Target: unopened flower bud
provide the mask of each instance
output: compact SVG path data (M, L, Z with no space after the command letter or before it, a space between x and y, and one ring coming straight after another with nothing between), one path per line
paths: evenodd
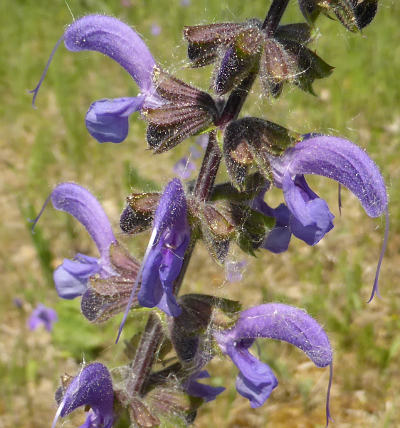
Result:
M134 193L127 197L128 206L123 211L120 218L120 227L124 232L133 234L145 231L150 228L154 213L156 209L160 195L159 193L152 192L150 193Z
M231 122L225 129L224 138L223 151L229 175L234 185L240 190L244 190L248 167L252 165L256 165L262 175L268 180L270 173L269 157L280 155L289 147L295 144L297 135L274 123L257 118L249 117Z

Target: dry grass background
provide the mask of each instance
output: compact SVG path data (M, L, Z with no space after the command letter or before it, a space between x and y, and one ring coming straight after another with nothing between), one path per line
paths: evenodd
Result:
M100 198L117 231L119 213L131 188L151 189L171 179L173 163L188 150L189 142L181 144L176 150L157 157L145 150L144 123L133 118L128 140L120 145L98 145L86 132L83 120L87 108L94 99L135 94L136 88L126 74L110 60L94 53L73 54L60 47L38 99L38 110L32 110L26 90L34 87L53 45L71 19L67 3L75 16L97 12L115 15L132 25L143 35L155 56L166 68L206 89L209 70L188 70L181 33L182 26L221 20L240 20L265 14L265 1L213 0L193 0L189 7L182 7L179 0L134 0L130 2L91 0L48 1L42 0L3 0L0 4L0 166L0 207L0 270L2 281L0 302L0 428L50 426L56 407L53 397L60 375L66 372L74 374L82 361L100 360L114 367L125 363L122 347L112 346L119 318L100 328L87 324L79 312L79 302L59 301L54 290L50 273L65 258L79 252L95 255L95 249L83 229L66 215L48 208L32 236L27 219L34 216L53 187L61 181L75 181L87 187ZM223 271L211 262L203 247L197 248L183 290L210 293L241 300L245 307L270 301L286 302L304 308L325 326L335 349L335 371L331 402L336 427L397 427L400 419L399 369L400 347L400 293L396 286L400 271L399 238L400 58L399 32L400 6L397 1L383 0L377 18L362 36L350 34L336 23L320 19L320 36L315 45L320 55L336 69L332 77L315 84L318 99L292 89L271 105L257 96L258 86L246 105L246 113L264 117L301 132L317 131L347 137L366 149L380 167L387 181L390 198L391 229L389 244L381 275L382 298L367 305L383 234L383 221L369 219L353 196L345 190L342 217L336 207L336 184L324 179L313 179L314 188L327 200L336 217L334 229L314 248L294 239L287 253L277 256L264 252L249 261L243 281L238 284L225 284ZM210 367L213 385L226 385L228 390L214 402L202 407L196 422L197 427L323 427L325 392L329 371L315 368L303 353L289 345L265 340L260 345L260 355L276 372L280 384L265 405L255 411L234 390L235 369L229 360L214 360ZM42 330L29 332L25 322L38 301L55 308L60 319L51 335ZM135 255L141 258L148 236L129 239L119 236ZM290 22L299 17L294 0L283 21ZM79 412L62 425L66 427L78 426L83 416ZM150 29L154 22L162 27L160 36L152 36ZM23 300L22 310L15 307L12 300L17 297ZM278 201L279 193L273 193L268 199ZM237 249L234 256L242 257Z

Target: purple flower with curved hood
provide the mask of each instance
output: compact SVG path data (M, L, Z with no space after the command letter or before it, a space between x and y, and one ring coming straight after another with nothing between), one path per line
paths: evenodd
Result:
M100 363L92 363L82 368L81 372L75 377L71 381L66 389L54 419L52 426L54 428L59 417L64 417L68 415L77 408L83 406L89 406L91 409L85 422L80 428L111 428L114 420L113 405L114 399L114 395L111 377L107 367Z
M73 260L65 259L61 265L57 267L53 275L56 289L60 297L67 299L72 299L83 294L87 289L87 283L89 278L94 274L98 274L102 277L106 278L114 273L109 256L109 250L112 243L117 242L112 230L111 225L105 213L97 199L86 189L74 183L60 183L52 192L47 200L38 216L34 222L35 225L50 199L55 209L69 213L77 219L86 229L95 243L100 253L100 258L96 258L78 253Z
M181 314L181 309L176 300L173 289L174 283L180 273L183 262L183 258L190 241L190 229L187 217L187 208L185 194L180 180L176 178L167 184L160 198L154 217L153 231L139 272L132 293L131 298L135 293L136 287L141 283L138 298L140 305L151 308L156 306L170 316L177 316ZM130 300L119 330L118 340L131 305Z
M303 240L310 245L315 245L333 226L332 221L334 217L325 201L312 191L304 178L304 174L316 174L330 178L347 187L360 201L368 216L373 217L378 217L387 212L388 201L385 184L377 166L363 150L346 139L329 136L311 134L304 136L303 140L287 150L281 157L271 157L270 161L275 185L283 190L285 201L290 214L288 221L287 214L283 208L275 217L285 226L290 227L290 231L297 237ZM386 220L385 236L384 243L380 257L371 298L378 292L378 276L386 244L388 232L388 220Z
M228 330L214 332L215 337L223 353L227 354L238 368L239 372L236 383L236 388L239 393L250 401L251 408L259 407L267 400L273 389L277 386L278 382L270 367L253 356L248 350L256 338L269 338L284 341L294 345L303 351L314 363L318 367L330 366L330 379L328 388L326 408L327 424L330 418L329 409L329 397L332 374L332 350L328 337L321 326L303 310L287 305L274 303L257 306L241 312L240 316L234 327Z
M173 291L173 285L181 270L184 255L188 246L190 238L190 230L187 218L187 209L185 195L181 182L177 179L173 179L166 187L160 199L154 218L153 232L148 247L141 271L141 286L138 296L139 303L146 307L158 307L170 316L177 316L181 313L181 309L177 303Z
M140 88L140 94L135 97L127 97L112 99L102 99L93 103L88 110L86 117L86 125L90 134L100 142L108 142L121 143L128 135L129 117L134 112L139 111L144 107L158 107L162 102L158 96L154 94L155 90L152 79L153 69L155 65L154 59L146 45L139 35L130 27L116 18L102 15L88 15L73 22L66 30L64 34L55 46L39 82L35 89L31 91L34 95L33 103L50 64L52 58L59 44L63 41L67 49L73 52L87 50L98 51L118 62L132 77Z

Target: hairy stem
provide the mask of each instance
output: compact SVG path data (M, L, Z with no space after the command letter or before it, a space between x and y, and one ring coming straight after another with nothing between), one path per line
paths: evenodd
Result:
M279 24L285 10L290 0L273 0L269 10L262 26L262 29L265 29L268 36L273 36Z
M236 89L232 91L226 103L220 119L217 126L223 126L231 121L236 119L238 116L246 99L257 76L257 71L253 71L244 79Z
M132 370L127 385L127 390L131 396L141 394L144 385L149 375L155 359L157 350L162 341L163 335L161 322L155 314L151 313L147 322L144 333L143 333L134 359L131 364Z
M221 159L221 153L216 141L216 131L211 131L209 135L209 141L207 146L206 151L199 174L197 180L194 191L194 196L198 199L202 201L206 201L208 199L215 181L216 176L218 171Z

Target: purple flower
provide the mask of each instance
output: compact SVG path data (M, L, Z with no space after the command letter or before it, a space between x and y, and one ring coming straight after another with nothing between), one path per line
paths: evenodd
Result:
M205 370L194 373L189 378L184 384L184 388L189 395L202 398L206 402L213 401L217 396L226 389L223 387L215 387L207 385L197 382L197 379L202 379L210 377L209 373Z
M37 222L49 200L51 201L55 209L69 213L77 219L86 229L95 243L101 256L97 258L78 253L73 260L65 259L61 265L56 269L53 275L56 289L60 297L67 299L72 299L83 294L87 289L87 283L90 277L97 274L101 277L105 278L113 274L115 274L109 256L110 244L117 242L112 230L111 225L106 215L97 199L86 189L74 183L61 183L53 190L34 223Z
M86 116L86 125L90 134L100 142L111 142L118 143L123 141L128 134L129 116L133 113L140 110L144 107L158 107L161 103L160 98L154 94L155 90L152 79L152 75L155 62L146 45L137 33L130 27L116 18L100 15L89 15L73 22L67 29L62 37L57 43L52 53L41 78L34 91L33 104L56 49L62 40L68 50L75 52L86 50L98 51L110 57L120 64L132 77L140 88L140 94L135 97L127 97L112 99L104 99L94 102L90 107Z
M191 4L191 0L181 0L181 6L187 7L188 6Z
M270 159L275 185L283 190L285 201L290 214L288 220L286 209L281 207L279 211L275 211L274 215L279 223L280 227L290 227L290 232L310 245L314 245L319 242L326 233L333 228L333 215L330 211L327 203L311 190L304 178L304 174L317 174L333 179L350 189L360 201L367 214L371 217L377 217L386 212L388 202L385 184L377 166L362 149L347 140L336 137L311 134L304 136L303 140L288 150L280 157L271 157ZM388 227L387 221L384 244L379 261L374 286L370 301L378 289L378 276L387 239ZM287 240L289 230L285 230L285 239Z
M111 428L114 420L113 408L114 396L112 382L110 374L107 368L102 363L93 363L84 367L78 375L72 379L66 390L53 421L52 428L56 426L58 418L66 416L79 407L88 405L91 409L85 422L80 428Z
M187 217L187 210L185 194L181 183L177 178L169 182L160 198L154 217L153 231L147 249L131 295L132 300L137 286L141 282L138 298L140 305L151 308L156 306L170 316L177 316L181 313L181 309L176 300L173 290L174 283L180 272L183 262L183 258L190 241L190 229ZM118 340L127 316L131 304L130 300L121 323L117 340Z
M181 309L177 303L173 291L173 285L181 270L184 255L188 246L190 238L190 229L187 218L187 209L185 195L181 182L177 179L173 179L166 187L160 199L154 218L153 232L146 252L141 271L141 286L138 296L139 303L146 307L158 307L170 316L177 316L181 313Z
M317 196L308 186L304 178L304 174L318 174L336 180L354 193L360 201L367 214L371 217L379 217L387 207L387 196L384 181L376 165L363 150L349 141L338 137L308 135L295 146L287 150L283 156L271 158L271 163L275 185L283 190L285 200L292 217L290 221L290 225L294 233L311 245L316 244L333 226L332 221L334 217L330 212L326 202Z
M23 300L20 298L17 297L13 299L13 303L15 307L19 309L23 308Z
M183 180L189 179L194 171L196 170L196 165L187 157L183 157L174 165L173 170L176 175Z
M151 29L151 33L153 36L157 36L160 35L161 31L161 27L158 24L154 23L153 25L152 23Z
M278 383L276 378L269 366L261 362L248 351L256 338L271 338L291 343L303 351L314 363L318 367L332 366L332 349L326 334L321 326L303 310L283 304L271 303L257 306L241 312L240 316L234 327L229 330L213 332L215 337L223 353L228 355L239 369L239 373L236 383L236 388L239 393L250 401L251 407L259 407L265 402ZM329 412L329 402L330 380L329 384L326 409L328 422L330 417Z
M33 331L43 325L47 331L51 332L54 324L58 319L57 312L53 309L47 307L42 304L38 304L38 305L33 311L28 321L28 326L31 331Z

